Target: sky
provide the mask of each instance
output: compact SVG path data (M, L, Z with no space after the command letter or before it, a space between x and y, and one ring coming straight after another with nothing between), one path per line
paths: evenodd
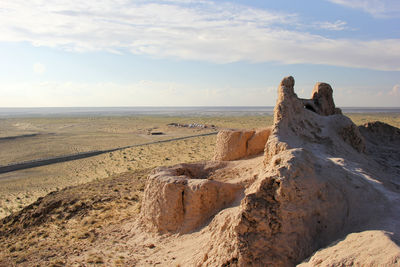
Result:
M284 76L292 75L296 79L295 91L301 98L309 98L315 82L327 82L333 87L336 105L343 107L400 107L400 0L282 0L278 1L240 0L231 1L183 0L95 0L44 0L0 0L0 107L96 107L121 106L275 106L278 84Z

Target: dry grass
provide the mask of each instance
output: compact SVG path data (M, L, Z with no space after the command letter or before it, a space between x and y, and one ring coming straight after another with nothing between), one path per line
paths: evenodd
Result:
M0 165L28 160L94 150L103 150L118 147L183 136L193 133L193 130L182 128L167 127L167 123L174 122L174 118L164 117L144 117L112 117L74 118L38 118L16 119L6 119L0 120L0 137L27 135L28 134L37 134L36 136L19 138L10 140L0 140L2 150L0 154ZM147 135L150 130L162 131L166 135L156 136Z
M393 126L400 128L400 114L398 113L375 113L371 114L355 113L344 114L351 118L354 123L358 125L362 125L368 122L379 121L384 122Z
M93 248L99 240L103 240L106 228L137 217L140 210L140 205L145 179L150 169L133 172L129 172L98 181L75 187L70 187L48 195L40 199L20 212L4 219L0 228L0 266L11 266L15 263L30 266L45 262L49 264L64 266L66 256L78 255L89 248ZM94 264L101 264L104 258L122 261L119 257L120 253L112 253L108 255L102 255L90 254L85 263Z

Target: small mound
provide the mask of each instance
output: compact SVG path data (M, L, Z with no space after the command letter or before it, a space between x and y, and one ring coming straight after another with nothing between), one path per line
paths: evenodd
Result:
M326 248L318 251L309 259L305 262L299 265L299 267L326 266L398 266L400 263L400 247L391 239L393 238L391 234L383 231L365 231L365 232L349 234L345 239L341 240Z
M116 262L124 262L129 266L135 265L133 259L121 260L116 253L105 258L103 254L96 254L96 248L100 245L108 245L107 240L111 239L115 231L114 226L121 225L122 222L135 220L140 210L140 202L144 185L144 180L150 170L141 170L139 171L126 173L86 184L67 188L49 194L22 210L5 218L0 221L0 266L80 266L108 261L107 266L112 265ZM123 233L114 238L119 241L123 238ZM88 255L84 253L91 250L95 252ZM110 240L111 248L116 246Z
M67 221L75 217L84 217L92 210L96 209L100 210L105 207L110 203L120 199L137 202L140 198L136 195L131 193L131 188L139 186L139 180L134 180L130 181L131 174L120 175L118 179L107 179L100 181L92 182L84 185L69 187L59 191L52 192L45 196L40 198L35 202L16 213L2 219L2 226L0 229L0 236L6 236L12 234L18 234L30 228L51 223ZM145 176L150 170L144 170L135 174L135 176Z
M400 129L399 129L388 124L381 122L377 121L375 122L370 122L358 127L360 132L364 138L366 142L366 153L374 159L381 165L386 167L387 171L391 171L395 172L400 177L400 155L399 151L400 143ZM396 185L400 193L400 181L392 181L392 183Z
M359 127L360 132L361 132L365 139L367 139L371 144L380 146L383 145L389 146L396 147L400 144L400 129L397 128L385 123L378 121L373 122L369 122Z

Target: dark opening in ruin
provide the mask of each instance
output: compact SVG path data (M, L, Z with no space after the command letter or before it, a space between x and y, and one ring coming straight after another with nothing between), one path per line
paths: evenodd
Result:
M185 214L186 211L185 208L184 193L184 189L181 194L182 194L181 197L182 205L183 213Z
M176 175L179 176L183 176L181 175L188 176L190 178L194 178L194 176L190 169L186 168L182 168L184 167L181 168L177 168L175 171Z
M313 112L317 112L316 111L312 106L313 105L308 104L305 104L304 107L304 108L309 110Z

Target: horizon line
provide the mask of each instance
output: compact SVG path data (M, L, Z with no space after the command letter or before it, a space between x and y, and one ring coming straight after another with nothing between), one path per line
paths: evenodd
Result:
M259 106L253 105L255 106L243 105L218 105L208 106L194 105L192 106L22 106L4 107L0 107L0 109L29 109L52 108L106 108L216 108L225 107L227 108L232 107L255 108L268 108L275 107L275 105L271 106ZM388 108L400 109L400 106L337 106L335 107L342 108L373 108L390 109Z

